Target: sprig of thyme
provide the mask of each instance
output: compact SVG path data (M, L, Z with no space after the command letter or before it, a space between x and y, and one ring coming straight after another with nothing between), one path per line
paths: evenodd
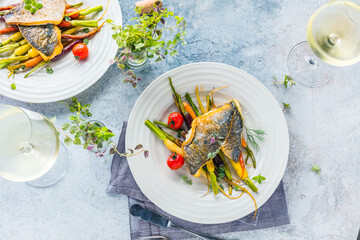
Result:
M146 159L149 155L149 151L143 149L143 146L140 144L137 145L134 150L130 149L125 153L121 153L116 149L116 145L111 139L115 136L112 131L105 126L100 124L98 121L92 121L88 119L93 115L90 111L91 104L86 104L82 105L74 96L70 103L62 102L67 105L71 113L76 113L73 115L69 116L70 122L62 125L61 131L65 136L64 143L67 145L81 145L85 149L91 151L95 150L95 155L102 158L107 150L102 148L111 145L112 147L109 152L111 155L116 153L122 156L129 157L134 156L143 152Z
M257 140L262 141L264 140L266 133L264 130L260 129L250 129L245 126L244 125L247 141L252 147L253 147L256 152L258 152L260 148L258 143Z

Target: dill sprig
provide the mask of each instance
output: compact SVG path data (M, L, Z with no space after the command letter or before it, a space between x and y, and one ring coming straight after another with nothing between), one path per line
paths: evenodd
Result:
M247 141L254 149L257 153L258 152L260 148L258 142L256 141L263 141L265 137L266 133L264 130L260 129L250 129L245 126L244 125Z

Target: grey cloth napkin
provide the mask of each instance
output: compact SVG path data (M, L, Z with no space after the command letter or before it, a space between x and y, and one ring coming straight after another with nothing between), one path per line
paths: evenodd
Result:
M288 213L284 190L282 182L278 186L274 193L264 205L258 209L258 214L256 218L252 220L253 213L238 220L228 223L212 225L196 224L179 219L163 211L153 204L141 191L137 185L130 171L126 157L122 157L116 154L113 159L111 170L111 179L107 191L108 194L123 194L128 196L129 206L136 203L167 217L176 224L192 230L214 236L221 233L237 232L242 231L259 229L284 225L290 223ZM194 237L176 229L164 228L158 227L140 219L134 217L130 215L130 227L131 239L136 239L140 237L159 235L167 236L174 240L192 238ZM127 123L124 121L121 134L117 148L119 152L125 152L125 139Z

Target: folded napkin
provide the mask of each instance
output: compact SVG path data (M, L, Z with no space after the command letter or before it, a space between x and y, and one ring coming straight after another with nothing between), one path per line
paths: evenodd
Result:
M139 204L169 218L174 223L189 229L209 235L215 235L221 233L225 233L242 231L259 229L284 225L290 223L289 218L284 190L282 182L279 185L274 193L264 205L258 209L257 217L252 222L253 213L232 222L221 224L197 224L179 219L163 211L153 204L141 191L137 185L130 171L126 157L123 157L116 154L113 159L111 170L111 178L109 186L107 190L107 194L123 194L128 196L129 206L133 204ZM192 238L194 237L176 229L158 227L140 219L134 217L130 215L130 227L131 239L136 239L140 237L160 235L171 237L172 240ZM125 139L127 122L123 123L122 131L117 148L119 152L125 152Z

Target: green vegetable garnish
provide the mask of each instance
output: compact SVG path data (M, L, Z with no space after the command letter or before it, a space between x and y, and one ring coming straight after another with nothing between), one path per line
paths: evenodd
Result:
M46 70L47 73L50 74L54 73L53 69L51 67L47 67Z
M192 185L192 180L188 178L188 177L184 175L185 176L182 176L183 181L189 185Z
M311 169L312 171L318 174L320 174L321 168L317 165L315 163Z
M11 84L11 89L14 90L16 89L16 85L14 84L15 83Z
M255 182L256 181L261 184L262 182L263 181L267 179L263 176L259 175L252 178Z

